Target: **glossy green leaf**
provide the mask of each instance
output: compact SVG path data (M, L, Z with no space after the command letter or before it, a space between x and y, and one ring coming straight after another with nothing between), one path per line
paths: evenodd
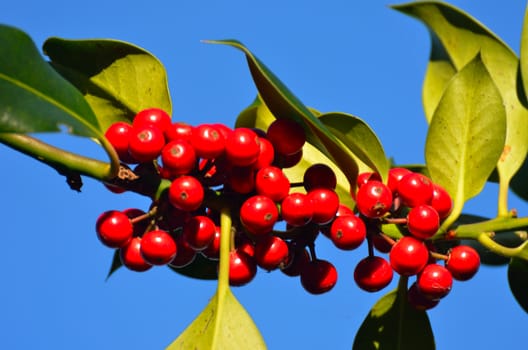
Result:
M44 52L50 58L52 66L80 90L96 114L102 129L106 130L110 124L116 121L131 120L138 111L151 107L157 107L171 113L171 103L168 89L166 72L163 66L156 57L143 49L129 43L113 40L67 40L59 38L50 38L43 44Z
M223 44L234 47L245 53L250 71L260 96L265 104L276 118L285 118L292 119L300 123L304 127L308 141L341 168L352 186L355 187L358 170L358 166L350 151L329 132L318 118L256 57L243 45L239 42L234 40L224 40L222 41L209 41L210 43Z
M200 314L173 343L168 346L166 350L185 350L189 349L212 350L222 350L226 349L233 350L262 350L267 348L262 337L250 316L228 288L224 293L218 293L212 298L207 306Z
M428 131L425 149L426 162L431 178L446 189L453 199L453 206L452 217L456 218L461 212L465 201L480 193L498 161L501 156L505 140L506 128L506 115L501 95L478 55L451 80L435 112Z
M528 261L522 259L516 258L512 258L509 264L508 269L508 280L511 292L521 307L528 313Z
M186 266L178 268L173 267L169 265L168 266L171 270L182 275L193 278L205 280L216 280L218 276L217 267L218 269L218 262L206 258L201 254L197 254L193 262Z
M507 131L503 154L498 163L497 167L502 187L506 187L525 159L528 148L528 112L519 99L517 92L517 78L519 61L515 54L504 42L478 21L461 10L446 3L430 1L424 1L392 6L397 10L419 19L427 26L436 38L441 46L445 52L443 62L452 65L458 72L462 69L480 52L483 61L491 77L499 90L507 110ZM424 93L426 95L439 96L434 91L442 91L442 84L447 84L450 67L443 66L436 78L428 77L430 81L423 88L432 90ZM434 105L435 98L430 98L427 103L426 110L430 112L436 109ZM439 75L445 75L444 79Z
M521 91L524 95L524 101L528 101L528 96L526 95L528 92L528 5L525 10L523 25L521 36L520 47L520 65L519 65L522 87Z
M323 114L319 116L319 120L327 127L330 132L334 135L362 162L368 166L374 171L382 175L382 178L386 178L388 173L389 163L380 141L373 131L364 121L357 117L346 113L333 112Z
M64 128L69 132L81 136L97 138L100 134L100 127L94 113L84 99L81 93L58 73L50 67L40 54L34 43L28 35L19 29L0 24L0 131L12 133L57 132Z
M405 295L402 291L394 290L384 296L375 304L357 332L352 349L355 350L372 350L377 349L390 350L411 349L430 350L435 349L434 337L427 313L424 311L419 311L410 306L406 299Z

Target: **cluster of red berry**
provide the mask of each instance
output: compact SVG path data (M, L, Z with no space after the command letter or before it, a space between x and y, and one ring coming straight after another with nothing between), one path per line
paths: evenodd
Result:
M119 250L122 264L134 271L144 271L155 265L168 265L177 269L190 265L198 254L210 260L218 260L220 235L218 207L214 203L231 206L233 215L233 236L231 240L229 279L231 285L244 285L254 278L259 267L267 271L279 270L290 276L300 276L301 285L311 294L321 294L333 288L337 281L337 271L333 264L316 256L314 241L320 233L329 238L337 248L344 250L356 249L367 239L370 255L358 263L353 276L359 287L370 292L381 290L392 281L393 271L406 276L417 275L417 280L408 291L412 304L422 308L430 308L451 290L452 279L467 280L475 274L480 263L478 254L471 247L457 246L444 255L435 252L430 239L438 230L441 222L451 211L452 202L447 192L423 175L403 168L390 169L388 183L384 184L376 173L363 173L358 176L357 192L351 194L356 201L357 213L341 203L336 192L337 180L333 168L321 163L306 168L301 182L292 184L282 169L296 166L301 159L306 136L302 125L287 119L277 119L265 130L239 127L232 129L222 124L202 124L195 126L180 122L172 122L168 114L158 108L149 108L138 113L131 124L118 122L110 126L105 135L114 147L122 163L137 164L134 173L144 174L146 169L157 178L171 181L166 192L153 203L148 212L136 209L106 211L97 219L96 229L98 236L105 245ZM382 224L392 222L400 226L405 235L396 242L382 233ZM374 254L373 247L389 254L390 262ZM112 191L121 192L126 189L107 184ZM436 263L437 258L446 259L445 267ZM278 223L284 224L285 229L278 231Z

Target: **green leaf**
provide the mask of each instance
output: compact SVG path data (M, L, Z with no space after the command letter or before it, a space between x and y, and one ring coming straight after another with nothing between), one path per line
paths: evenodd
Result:
M372 130L364 121L357 117L346 113L333 112L320 115L319 119L328 129L339 140L362 162L368 166L374 171L382 175L382 178L386 178L388 173L389 163L380 141L376 135Z
M209 43L224 44L234 47L245 53L250 71L260 96L265 104L276 118L286 118L294 120L301 124L304 128L307 136L307 141L317 148L330 159L337 164L346 176L351 186L355 188L358 171L358 167L356 162L350 151L330 132L325 127L312 111L305 106L267 67L244 46L240 42L233 40L221 40L217 41L208 41Z
M528 96L526 95L528 91L528 5L525 10L523 25L521 36L520 49L520 73L522 85L522 91L521 91L524 95L524 101L528 100Z
M150 53L141 48L126 42L105 39L83 40L67 40L59 38L49 38L44 44L43 48L45 53L51 60L52 66L80 90L96 114L102 129L106 130L111 123L118 121L130 121L136 113L145 108L156 107L171 113L171 102L167 84L166 72L159 60Z
M171 270L182 275L193 278L205 280L216 280L218 276L217 267L218 269L218 262L206 258L201 254L196 254L195 260L188 265L183 267L177 268L167 265Z
M427 350L435 349L434 337L426 311L419 311L415 309L406 301L406 292L396 289L384 296L375 304L357 332L352 349L357 350L383 349L384 350L414 349Z
M513 295L521 307L528 313L528 261L522 259L516 258L512 258L508 267L508 280L511 291Z
M120 256L119 248L118 250L117 248L114 252L111 265L108 273L106 279L107 280L121 267L123 266Z
M452 197L454 203L451 218L456 219L461 212L465 202L479 193L483 188L501 155L505 141L506 127L506 115L502 99L498 90L482 62L479 55L461 70L450 82L435 112L428 131L425 148L426 163L432 180L444 187ZM452 223L451 219L443 224Z
M80 136L97 138L101 135L100 126L93 112L79 91L53 69L49 65L40 54L34 43L28 35L19 29L0 24L0 132L11 133L60 132L63 127L69 132Z
M504 42L478 21L456 7L441 2L427 1L392 6L393 8L421 20L429 29L438 40L438 45L433 39L433 48L438 54L441 46L445 52L440 55L443 68L438 70L437 75L433 78L434 68L428 69L428 75L424 89L429 90L423 94L438 97L438 92L442 90L442 84L447 84L451 64L458 72L462 69L480 52L483 61L491 77L499 90L507 110L507 131L503 154L497 165L502 192L505 192L511 179L524 162L528 148L528 112L519 99L517 91L519 61L515 54ZM426 110L429 114L436 109L434 105L435 98L429 98L426 103Z
M218 293L212 298L207 306L200 314L185 330L176 340L167 347L167 350L191 349L210 350L221 350L225 349L234 350L245 350L249 349L254 350L258 350L267 349L262 337L250 316L228 288L224 293Z

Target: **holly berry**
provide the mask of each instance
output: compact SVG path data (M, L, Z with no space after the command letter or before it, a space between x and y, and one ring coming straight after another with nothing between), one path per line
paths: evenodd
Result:
M160 154L165 144L165 139L161 130L154 126L149 124L144 125L140 125L137 127L133 127L130 132L129 145L129 152L132 157L139 162L150 162L157 158Z
M285 155L291 155L299 152L302 148L306 140L306 136L304 130L301 125L294 121L289 119L275 119L269 126L266 133L268 139L273 145L276 152Z
M288 194L290 190L290 183L288 179L284 173L281 169L273 166L267 166L257 171L255 178L255 187L257 194L264 195L272 199L273 201L278 202L282 201Z
M225 139L222 132L216 127L209 124L200 124L193 129L190 140L193 147L196 153L199 158L212 159L221 156L225 150Z
M144 234L141 241L140 252L145 261L153 265L165 265L172 261L177 252L177 247L175 242L171 235L165 231L161 230L153 230Z
M335 191L327 188L314 188L306 194L312 203L313 209L312 222L322 225L329 223L335 216L339 207L339 197Z
M272 231L274 225L278 219L278 210L273 200L266 196L260 195L255 195L248 198L242 205L240 211L240 218L241 222L247 230L249 232L256 235L261 235L266 234Z
M417 278L417 284L418 288L422 294L429 299L433 299L434 300L443 298L449 293L452 287L453 279L451 273L443 266L436 264L429 264L420 272Z
M410 236L404 236L397 241L393 246L389 254L390 262L393 269L401 275L409 276L418 274L426 265L428 263L429 255L429 251L422 241Z
M330 238L336 247L343 250L353 250L360 246L366 238L366 225L360 218L354 215L345 215L343 216L337 216L331 225L329 235Z
M403 204L409 207L413 207L424 204L430 204L433 197L433 184L431 180L423 174L412 172L402 177L398 183L397 190L398 194L401 199Z
M114 210L110 210L103 213L99 216L96 222L96 233L101 242L106 246L112 248L119 248L127 244L133 235L133 226L128 216L122 212Z
M301 160L303 156L303 151L302 149L297 152L289 155L284 155L277 152L275 152L275 157L273 163L276 166L283 169L290 168L291 168L298 164Z
M241 286L246 284L250 282L255 276L257 271L257 267L256 263L254 259L244 252L236 249L231 251L229 257L230 262L229 267L229 284L232 286Z
M253 164L257 161L260 151L260 144L259 138L255 132L248 128L239 127L235 129L228 134L225 143L225 152L228 162L236 166L248 166Z
M440 219L438 213L432 206L426 205L420 205L412 208L409 212L407 216L407 226L409 231L412 235L416 237L424 240L430 238L437 232L440 225Z
M477 251L473 248L469 246L464 245L460 245L452 248L449 253L447 261L445 262L445 266L451 273L454 279L461 281L465 281L471 279L475 275L478 270L480 266L480 257Z
M231 166L227 172L225 182L231 190L237 193L242 194L248 194L254 191L255 187L255 172L253 166L246 166L242 167L236 166Z
M132 125L125 122L115 122L105 131L105 136L113 147L118 155L120 160L126 163L132 164L138 162L129 154L129 141L132 128Z
M415 281L408 290L407 295L408 303L416 309L422 311L428 310L438 305L439 299L434 300L426 297L421 293L418 287Z
M259 137L259 146L260 150L257 159L253 165L254 168L258 170L264 167L272 165L275 158L275 152L273 146L270 141L263 137Z
M189 142L181 139L177 139L169 142L163 148L161 152L161 159L164 167L173 175L182 175L190 173L196 165L197 158L194 149Z
M171 126L171 117L163 110L159 108L147 108L137 113L133 119L133 127L137 128L148 125L151 125L158 129L165 135L167 134Z
M186 242L196 251L200 251L204 249L212 243L214 239L216 231L216 226L214 222L208 217L203 215L197 215L192 217L184 224L182 234Z
M290 247L289 252L288 258L284 264L284 267L281 267L281 271L285 274L292 277L300 275L305 265L310 263L310 256L308 252L305 248L299 249L293 248L295 247Z
M219 259L220 247L220 235L221 231L219 226L215 226L215 232L214 237L212 241L207 247L202 250L201 251L202 255L212 260L217 260Z
M391 209L393 197L392 196L392 192L388 186L377 180L370 180L358 189L356 196L356 203L358 211L363 215L369 218L378 218L386 214Z
M257 265L266 270L270 271L275 269L286 262L288 255L289 250L288 245L284 240L278 237L270 235L263 237L256 242L255 246L255 250L254 257L257 263Z
M308 191L320 187L335 190L337 183L337 179L334 171L328 165L321 163L316 163L307 168L303 176L303 185L307 192Z
M173 180L168 191L168 198L170 203L175 207L184 211L193 211L199 208L202 204L204 197L204 190L199 180L192 176L188 175L183 175Z
M300 274L301 283L304 289L310 293L316 295L325 293L331 290L336 284L338 276L337 271L334 265L326 260L316 259L305 265Z
M178 235L175 240L177 248L177 253L173 259L169 263L170 267L176 268L176 269L184 267L189 265L195 260L196 256L196 252L187 242L182 235Z
M293 192L286 196L283 200L281 204L281 216L284 221L289 225L294 227L298 227L303 226L310 222L312 219L314 211L313 203L310 197L303 193L297 192Z
M166 138L168 142L175 140L185 140L190 142L193 128L190 124L183 122L173 122L169 127L165 134Z
M399 167L397 167L389 169L388 177L388 181L387 184L393 193L393 194L397 193L398 184L401 179L406 175L412 173L412 171L408 169Z
M441 220L446 218L451 212L453 203L450 195L444 188L437 184L433 183L433 196L431 201L431 205L438 213Z
M357 265L354 271L354 279L357 285L362 289L369 292L376 292L386 287L392 281L393 275L393 271L388 261L378 256L370 256L361 260Z
M140 252L142 237L133 237L128 243L119 249L119 254L121 263L126 267L132 271L141 272L149 270L153 266L145 261L143 257Z

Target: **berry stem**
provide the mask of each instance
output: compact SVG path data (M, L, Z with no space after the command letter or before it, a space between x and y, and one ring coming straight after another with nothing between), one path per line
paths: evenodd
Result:
M434 258L438 260L442 260L446 261L448 260L448 256L444 254L441 254L436 252L430 251L430 255Z
M139 215L131 219L130 220L132 224L135 224L142 221L153 217L157 212L157 206L154 206L150 211L141 215Z

